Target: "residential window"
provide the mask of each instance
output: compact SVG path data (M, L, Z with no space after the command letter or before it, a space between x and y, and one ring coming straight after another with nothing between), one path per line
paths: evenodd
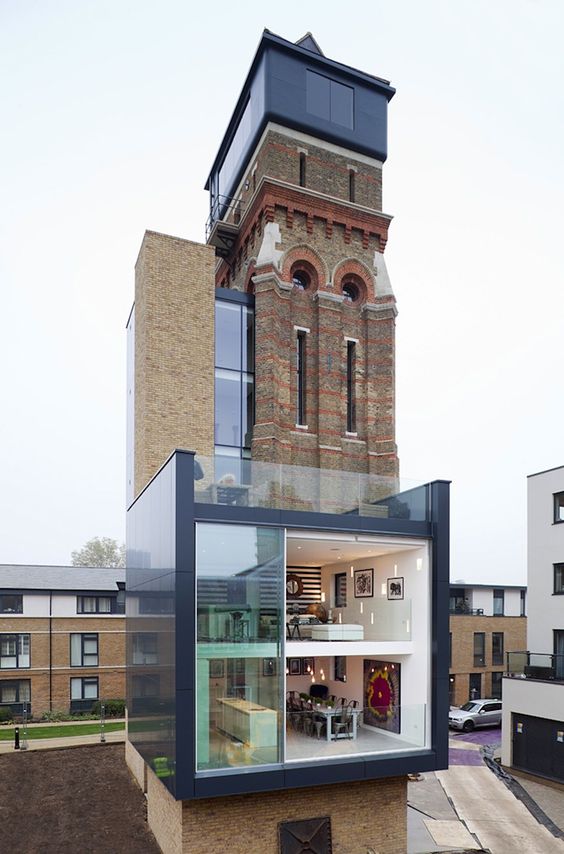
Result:
M474 666L485 666L485 632L475 632L473 636L473 650Z
M23 596L20 594L2 594L0 597L0 613L23 613Z
M346 430L350 433L356 433L356 393L355 384L356 362L356 342L351 340L347 340L347 425Z
M299 186L304 187L306 186L306 157L305 153L301 152L299 162Z
M30 680L6 680L0 682L0 705L8 705L20 703L29 703L31 699Z
M132 653L132 661L134 665L152 665L158 663L157 632L134 633L132 641L133 646Z
M99 693L99 681L97 677L77 677L70 680L71 686L71 701L90 700L94 700L98 699Z
M564 630L553 630L554 640L554 663L555 675L558 680L564 680Z
M526 590L521 590L520 593L520 616L526 616Z
M452 633L449 633L449 667L452 667Z
M502 665L504 662L503 656L504 656L504 632L492 632L492 665Z
M482 673L476 674L469 674L469 699L472 700L476 699L481 698L482 694Z
M491 674L491 697L497 699L502 700L502 681L503 671L493 671Z
M355 171L351 169L349 172L349 200L354 203L355 201Z
M347 603L347 573L337 573L335 576L335 607L346 607Z
M0 669L9 669L26 668L30 667L30 634L0 634Z
M307 332L304 330L297 330L296 343L296 424L300 426L306 426L307 423L306 418L306 340Z
M90 633L86 634L72 633L70 636L70 660L71 666L97 666L99 653L98 646L99 642L97 633Z
M553 565L554 569L554 594L564 594L564 563L558 563Z
M493 594L493 616L504 616L504 589L494 589Z
M218 299L215 308L215 436L216 454L220 456L233 456L240 460L246 449L250 449L255 415L254 383L254 312L252 308ZM233 474L241 483L240 463L231 463L226 473Z
M554 523L564 522L564 492L561 492L554 494Z
M77 596L77 613L90 614L105 614L116 613L117 609L116 597L106 596Z
M347 661L346 656L334 656L334 680L336 681L347 682L347 666L346 668Z

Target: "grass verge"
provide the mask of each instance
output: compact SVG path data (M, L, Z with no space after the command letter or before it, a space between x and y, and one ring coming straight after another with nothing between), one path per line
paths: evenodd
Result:
M41 727L28 726L27 735L28 739L58 738L88 735L95 735L100 733L100 723L89 723L87 724L78 724L74 725ZM107 722L103 730L107 733L120 731L125 729L125 722ZM14 741L14 727L10 726L5 728L0 729L0 741ZM23 734L21 725L19 725L21 738Z

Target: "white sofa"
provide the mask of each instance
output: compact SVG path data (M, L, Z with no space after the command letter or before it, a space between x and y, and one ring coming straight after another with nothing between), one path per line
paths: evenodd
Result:
M328 624L314 625L312 628L311 637L313 641L354 640L364 640L364 626L356 624L347 624L336 623Z

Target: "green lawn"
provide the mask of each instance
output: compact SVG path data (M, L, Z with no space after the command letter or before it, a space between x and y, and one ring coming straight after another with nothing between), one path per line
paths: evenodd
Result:
M95 735L100 733L100 723L94 723L67 725L63 726L57 725L41 727L28 726L27 739L52 738L69 737L85 735ZM14 725L0 727L0 741L14 741ZM106 722L104 729L105 733L120 731L125 729L125 722ZM23 736L23 727L19 724L20 732L20 740Z

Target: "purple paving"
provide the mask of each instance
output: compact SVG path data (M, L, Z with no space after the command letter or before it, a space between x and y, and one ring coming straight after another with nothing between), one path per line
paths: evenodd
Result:
M464 741L475 744L493 746L501 744L501 727L494 727L492 728L480 729L467 733L450 731L449 734L451 739L455 741Z
M468 750L449 748L449 765L458 765L477 766L482 765L482 759L480 751L476 750Z

